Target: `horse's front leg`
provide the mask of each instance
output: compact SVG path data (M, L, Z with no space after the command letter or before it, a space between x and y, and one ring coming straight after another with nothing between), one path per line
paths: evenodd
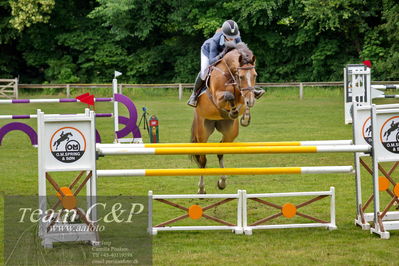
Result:
M226 175L222 175L219 180L218 179L217 185L220 190L223 190L226 186L226 181L227 177ZM219 154L221 155L216 155L218 156L219 164L220 168L224 168L224 165L223 154Z
M247 106L240 120L240 122L241 126L245 127L249 126L251 119L250 108L248 107Z
M234 94L229 91L217 91L216 94L215 101L216 99L216 104L219 108L220 109L229 110L228 114L230 119L235 119L237 118L239 114L239 110L235 102L236 100Z

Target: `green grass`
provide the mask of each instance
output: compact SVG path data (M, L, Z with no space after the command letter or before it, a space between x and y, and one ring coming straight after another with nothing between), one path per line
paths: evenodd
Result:
M318 174L311 175L238 176L229 176L227 188L221 193L235 193L239 189L245 189L249 193L312 191L328 190L333 185L336 189L336 213L338 230L330 231L323 229L290 229L255 231L252 236L235 235L225 231L215 232L161 232L153 238L154 265L301 265L312 264L335 265L398 265L397 257L399 232L392 231L390 240L383 240L354 226L355 210L355 190L353 174ZM344 125L343 96L339 89L305 88L303 101L298 100L298 88L270 89L252 110L252 122L248 128L240 128L240 134L236 141L275 141L352 139L352 126ZM0 149L1 189L7 195L37 195L37 151L29 145L28 138L20 132L13 132L5 138ZM125 94L132 98L141 114L141 107L146 106L150 114L156 114L160 122L160 142L185 142L189 140L193 109L177 99L176 91L151 91L150 95L137 91L126 90ZM156 194L186 194L197 193L198 176L179 177L107 178L98 180L98 195L146 195L149 189ZM324 165L353 165L353 154L329 154L242 155L225 155L225 167L317 166ZM185 156L121 156L101 158L98 162L98 169L143 168L196 168L195 164ZM49 113L66 113L81 112L83 105L75 104L26 105L0 106L0 114L33 114L38 107ZM328 219L329 201L325 199L316 204L303 208L303 212ZM111 119L103 118L96 121L104 142L109 143L113 140ZM154 221L166 220L182 213L169 207L156 204ZM229 203L226 207L221 206L210 213L234 222L234 204ZM272 210L252 204L256 209L250 211L254 219L273 214ZM216 186L217 177L206 177L207 194L220 193ZM364 171L364 199L368 196L371 190L370 178ZM112 105L104 103L96 105L97 112L112 112ZM218 167L217 156L208 156L208 167ZM60 175L57 180L68 185L71 177ZM218 142L221 135L215 132L210 141ZM303 202L303 198L285 199L294 203ZM36 120L25 121L36 128ZM180 203L191 204L199 201L191 200ZM109 96L103 90L100 96ZM296 223L304 219L293 218ZM285 200L274 200L279 204ZM275 222L286 222L283 218ZM208 200L199 202L206 205ZM39 99L43 95L33 95ZM142 130L145 141L147 136ZM189 97L186 90L185 98Z

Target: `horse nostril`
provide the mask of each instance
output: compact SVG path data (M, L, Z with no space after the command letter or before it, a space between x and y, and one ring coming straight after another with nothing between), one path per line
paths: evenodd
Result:
M249 107L253 107L254 105L254 101L247 100L246 103L247 106Z

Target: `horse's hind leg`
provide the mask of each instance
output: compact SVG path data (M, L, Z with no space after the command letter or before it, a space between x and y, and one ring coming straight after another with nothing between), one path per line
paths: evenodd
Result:
M195 155L195 161L196 161L199 168L205 168L207 160L205 155ZM198 194L206 194L205 185L205 183L204 176L200 176L199 182L198 185Z
M221 142L233 142L238 135L239 127L237 118L236 120L222 120L217 122L216 125L216 129L223 134L223 138L222 138ZM218 181L217 184L218 188L222 190L226 187L226 183L227 177L226 175L222 175ZM225 155L221 154L219 156L218 154L219 166L224 169L224 159L223 161L224 156Z

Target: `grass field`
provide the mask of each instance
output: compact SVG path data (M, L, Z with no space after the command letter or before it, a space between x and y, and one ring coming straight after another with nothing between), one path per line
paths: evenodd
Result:
M161 232L153 238L153 265L305 265L312 264L335 265L397 265L398 261L396 255L399 251L399 232L391 232L391 240L382 240L366 231L354 226L355 210L355 195L354 176L350 174L239 176L229 176L227 188L221 193L236 193L238 189L245 189L249 193L287 192L302 191L326 191L333 185L336 189L336 215L338 230L330 231L323 229L290 229L255 231L252 236L235 235L227 231L213 232L206 231L196 232ZM352 139L352 127L343 123L343 96L339 89L305 89L305 99L300 101L296 89L272 89L252 109L252 121L249 127L240 129L240 135L236 141L283 141ZM37 195L37 156L36 149L30 146L27 137L18 131L7 135L0 148L0 181L1 189L5 195ZM160 122L160 142L189 142L193 110L182 101L178 101L175 92L149 93L125 91L127 95L132 98L141 114L141 107L146 106L151 114L156 114ZM146 195L150 189L156 194L191 194L197 191L198 177L181 177L106 178L98 180L98 195ZM240 155L225 155L225 167L319 166L338 165L353 165L353 154L331 154ZM101 158L98 162L98 169L145 168L196 168L195 163L190 161L188 156L122 156ZM0 106L0 114L34 114L38 107L48 113L73 113L82 111L82 104L4 105ZM323 218L328 218L329 200L324 200L304 208L304 212ZM112 131L113 123L107 118L97 119L97 126L105 143L111 142L113 138ZM178 214L169 208L156 205L157 216L155 222L171 218ZM213 214L226 219L234 218L234 205L227 205L225 210L222 205L216 209ZM217 176L206 177L206 189L208 194L220 193L216 186ZM368 196L371 190L371 179L364 171L364 197ZM272 210L258 207L250 213L257 217L265 217ZM98 112L112 112L112 104L103 103L95 105ZM208 156L208 167L218 167L217 156ZM210 141L218 142L221 136L215 132ZM59 176L59 182L69 183L70 178ZM288 200L294 203L303 201L302 197ZM306 221L301 218L293 218L289 222L297 222ZM29 124L36 128L36 120L28 120ZM276 222L287 222L280 217ZM0 121L0 126L9 121ZM40 95L33 95L37 98L44 98ZM62 250L62 245L55 249ZM147 137L142 130L145 141ZM285 200L277 200L278 204Z

